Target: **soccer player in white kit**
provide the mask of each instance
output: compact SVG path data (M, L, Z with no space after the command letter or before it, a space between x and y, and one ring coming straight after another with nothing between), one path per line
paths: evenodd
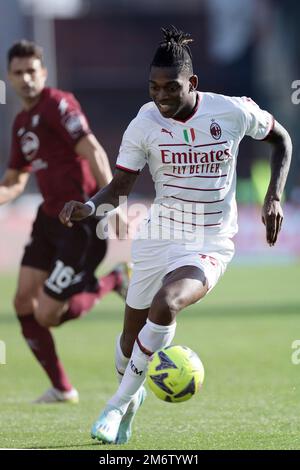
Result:
M271 178L262 210L262 218L266 228L266 239L270 246L275 245L283 218L280 202L290 163L292 147L289 134L269 113L261 109L249 98L232 97L196 91L199 80L193 72L191 53L188 44L191 40L188 35L173 27L162 30L164 35L151 64L149 85L152 101L143 106L124 134L112 182L85 204L73 201L66 204L60 215L61 222L68 225L92 215L100 205L109 203L116 207L119 203L119 196L129 194L139 173L147 162L155 185L156 197L152 208L132 244L133 273L127 297L123 332L117 340L116 351L116 367L120 381L119 388L92 427L92 437L106 443L125 444L130 438L133 418L145 397L144 381L149 357L157 350L170 344L175 334L176 316L182 309L202 299L215 285L235 253L232 238L237 231L237 212L235 199L236 163L239 143L246 134L257 140L265 140L272 144Z

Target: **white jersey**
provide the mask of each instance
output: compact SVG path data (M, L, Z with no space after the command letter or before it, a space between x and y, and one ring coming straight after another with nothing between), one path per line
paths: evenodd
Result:
M198 92L198 104L193 114L185 121L163 117L154 103L150 102L143 106L136 117L130 124L124 134L117 161L117 168L139 173L147 162L156 189L155 207L160 210L151 213L148 221L156 225L172 227L173 233L178 231L187 234L196 232L207 238L219 236L230 239L237 231L237 212L235 196L236 180L236 161L240 142L245 135L260 140L266 138L273 126L274 120L271 114L261 109L250 98L230 97L212 93Z

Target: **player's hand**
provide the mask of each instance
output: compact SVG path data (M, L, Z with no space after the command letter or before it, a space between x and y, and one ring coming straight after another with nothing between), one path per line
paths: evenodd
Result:
M266 238L268 245L272 246L276 243L279 232L280 231L283 219L283 213L280 202L271 198L266 198L262 210L262 221L266 228Z
M91 207L80 202L74 201L70 201L65 204L59 215L59 218L62 224L68 227L72 227L74 222L80 221L88 217L93 212Z

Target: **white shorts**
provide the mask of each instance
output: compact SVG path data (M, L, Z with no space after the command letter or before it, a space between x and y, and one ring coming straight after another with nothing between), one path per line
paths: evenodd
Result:
M132 252L133 272L129 287L126 301L129 306L135 309L144 309L149 308L155 295L161 287L164 277L169 273L180 267L188 265L198 267L203 271L208 282L209 291L213 288L224 273L228 264L231 260L234 254L234 245L231 239L213 240L206 242L204 247L199 251L189 245L182 244L167 240L153 240L135 239L132 244Z

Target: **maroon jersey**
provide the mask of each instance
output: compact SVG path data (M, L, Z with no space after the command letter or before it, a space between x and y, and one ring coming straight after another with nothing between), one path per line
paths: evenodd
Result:
M84 202L97 191L96 182L90 170L88 161L75 153L74 147L81 138L91 132L87 121L79 104L72 94L51 88L45 88L42 92L39 102L29 111L22 110L16 117L13 128L12 145L9 168L14 169L35 172L39 188L44 199L43 210L47 215L56 217L62 208L65 202L72 199Z

